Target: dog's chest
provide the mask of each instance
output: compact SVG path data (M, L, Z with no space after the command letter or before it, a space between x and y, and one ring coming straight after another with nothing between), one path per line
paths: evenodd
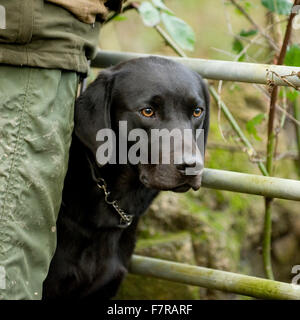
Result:
M99 285L103 285L114 277L115 274L119 273L119 269L120 270L124 268L123 263L120 258L120 253L119 251L120 247L119 243L120 239L120 235L119 232L108 232L102 231L102 233L95 236L93 238L89 245L84 248L81 253L79 261L77 261L79 270L82 274L81 278L85 280L82 281L89 284L97 282Z

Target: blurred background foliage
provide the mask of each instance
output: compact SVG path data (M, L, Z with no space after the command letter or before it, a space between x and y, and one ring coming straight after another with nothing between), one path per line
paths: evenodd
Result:
M264 218L264 200L260 197L207 189L201 189L200 191L181 194L162 192L140 223L136 253L149 256L264 277L262 258L262 237ZM237 8L228 0L165 0L165 5L179 18L186 22L194 31L194 49L185 51L189 57L210 59L233 60L264 63L273 63L274 53L266 39L257 36L257 31ZM270 99L255 86L251 84L224 82L219 93L249 140L257 151L256 158L265 159L265 149L267 140L267 118ZM146 26L136 10L129 10L114 18L102 28L99 41L100 49L167 55L177 55L153 27ZM292 277L291 270L294 264L300 264L300 203L276 200L273 207L272 218L272 261L276 280L290 282ZM255 157L250 157L240 140L220 111L217 104L212 100L211 109L212 117L206 157L206 167L250 173L260 174ZM210 290L192 287L151 278L128 275L118 295L118 299L229 299L246 298ZM278 136L274 176L299 180L300 165L298 154L295 123L288 118L284 118L278 114L280 132ZM281 42L290 8L287 1L271 0L275 5L272 10L270 1L258 0L250 1L237 1L263 30L275 21L276 28L268 29L276 44ZM289 48L286 60L287 65L300 65L300 30L293 30L292 41L294 48ZM294 89L280 90L280 102L286 107L288 112L293 115L293 100L298 101L299 97ZM99 70L93 69L89 78L90 82L95 78ZM216 88L220 88L218 81L209 81ZM284 11L274 15L275 10ZM163 1L152 1L157 4Z

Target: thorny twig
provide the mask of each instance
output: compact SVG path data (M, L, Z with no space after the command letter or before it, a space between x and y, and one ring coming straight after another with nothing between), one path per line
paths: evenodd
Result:
M286 110L277 103L276 104L276 109L282 113L286 115L286 117L290 119L294 124L300 127L300 121L299 121L294 117ZM265 98L270 99L270 97L267 91L259 85L255 84L253 84L253 87L260 91L264 96Z
M268 78L267 82L269 89L270 87L272 88L275 86L274 77L273 78L274 75L281 79L284 82L289 86L293 87L295 90L300 91L300 87L295 86L294 84L287 80L288 77L292 77L296 76L300 78L300 74L299 72L297 73L293 71L289 74L285 75L280 75L276 72L272 70L267 69L267 78ZM272 75L272 79L269 78L270 73Z
M279 50L278 46L274 43L273 39L260 27L246 11L243 7L236 2L236 0L229 0L245 17L262 36L267 40L270 45L276 52Z

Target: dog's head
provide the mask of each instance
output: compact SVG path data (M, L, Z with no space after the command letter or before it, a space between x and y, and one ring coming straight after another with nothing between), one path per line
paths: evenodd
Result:
M120 158L120 153L125 150L127 163L135 165L138 171L140 181L147 187L160 190L170 190L180 192L186 191L190 188L197 190L201 184L201 175L203 167L203 160L199 151L197 140L197 129L203 129L204 135L203 139L205 148L209 126L209 96L207 88L201 77L196 73L179 63L167 59L156 57L151 57L131 60L101 72L98 77L77 100L75 112L75 133L82 143L88 147L96 157L97 152L104 142L96 138L102 128L112 129L115 134L114 147L114 155L117 164L122 159L124 164L124 153ZM135 160L130 161L130 151L136 155ZM165 144L168 139L170 144L166 155ZM194 169L189 172L187 176L187 169ZM165 141L163 137L168 137Z

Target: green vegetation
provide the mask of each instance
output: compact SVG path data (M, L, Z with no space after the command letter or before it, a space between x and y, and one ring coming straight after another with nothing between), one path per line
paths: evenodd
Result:
M277 200L265 209L263 198L213 190L202 190L181 195L163 193L142 220L139 231L138 253L153 256L151 252L162 258L177 259L175 242L187 251L186 262L204 266L259 276L265 276L271 260L276 280L289 281L292 265L299 264L300 224L300 204ZM103 28L99 46L104 49L168 55L187 55L191 57L277 64L280 58L285 65L300 66L300 30L293 30L289 35L287 26L291 11L291 0L257 0L251 1L237 0L203 1L193 0L137 1L121 15L116 16ZM210 85L219 95L233 117L238 127L234 127L219 107L217 101L212 101L211 127L206 156L206 167L259 174L264 171L257 164L266 164L268 174L298 180L300 173L300 111L299 92L293 88L281 88L278 95L271 81L268 87L238 83L220 83L210 81ZM165 294L166 298L172 299L170 292L174 292L174 299L187 297L179 294L183 286L162 281L150 279L145 286L136 288L140 278L130 275L123 287L120 298L161 298ZM201 289L196 295L187 289L189 298L235 298L231 296ZM270 234L263 231L264 225L273 226ZM264 242L265 264L263 267L262 248ZM289 251L288 259L281 254ZM265 211L270 213L264 221ZM238 134L239 129L245 138ZM276 111L275 104L281 108ZM272 271L267 275L272 278ZM286 37L289 41L283 44ZM152 289L147 287L152 284Z

